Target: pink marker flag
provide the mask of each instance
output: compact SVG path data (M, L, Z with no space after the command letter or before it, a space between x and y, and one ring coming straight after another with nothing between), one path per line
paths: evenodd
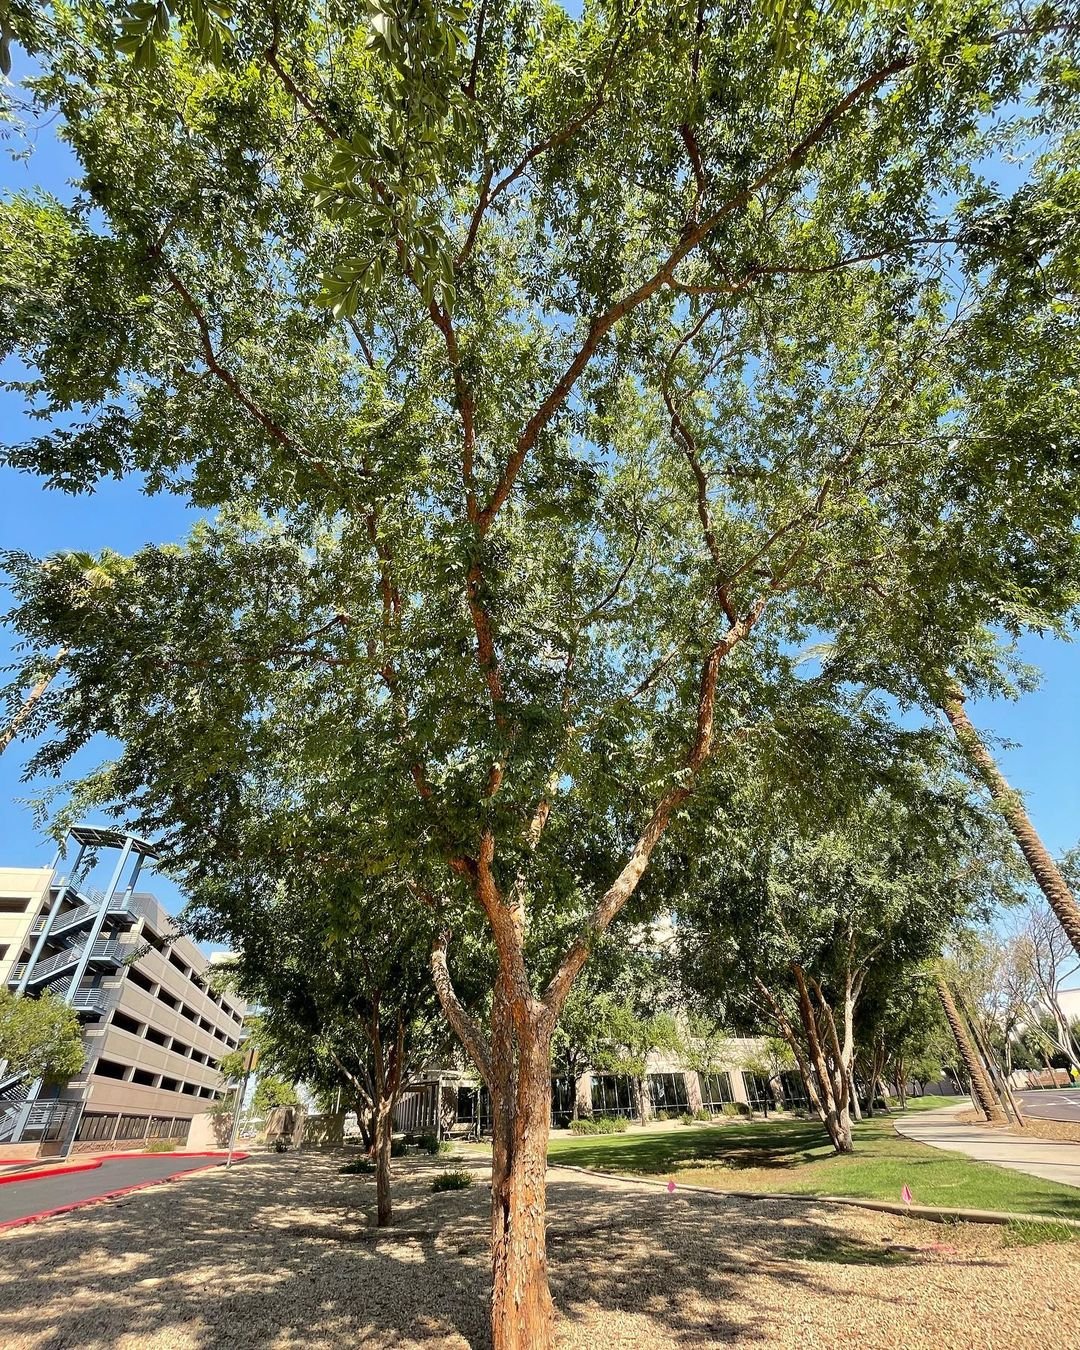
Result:
M902 1188L902 1192L901 1193L903 1202L909 1206L912 1202L912 1195L909 1186L905 1183Z
M676 1184L673 1180L669 1180L667 1184L667 1189L669 1193L673 1193L676 1188Z

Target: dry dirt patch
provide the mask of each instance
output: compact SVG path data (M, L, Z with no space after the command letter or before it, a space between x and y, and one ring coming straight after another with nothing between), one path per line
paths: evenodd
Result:
M369 1178L339 1175L337 1156L255 1158L234 1172L209 1172L4 1236L0 1266L0 1344L13 1350L196 1350L357 1346L404 1350L486 1346L486 1187L433 1195L429 1181L446 1161L408 1160L396 1182L395 1232L372 1233L373 1186ZM1002 1248L998 1229L941 1227L829 1205L717 1200L680 1187L675 1193L551 1170L550 1264L562 1347L647 1348L721 1345L824 1347L1068 1347L1080 1344L1072 1317L1080 1270L1080 1247Z

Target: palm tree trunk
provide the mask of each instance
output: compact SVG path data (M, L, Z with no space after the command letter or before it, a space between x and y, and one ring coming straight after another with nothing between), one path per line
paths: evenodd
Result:
M1005 1123L1005 1116L987 1077L982 1064L969 1037L949 988L943 977L936 976L935 983L945 1014L970 1080L974 1096L987 1121L993 1123Z
M954 682L943 701L943 710L954 730L961 746L972 763L1012 832L1039 886L1076 951L1080 955L1080 907L1067 882L1037 833L1018 793L1009 786L964 710L964 692Z
M0 755L8 747L31 714L34 708L60 670L67 649L61 649L53 659L50 668L41 677L33 687L19 710L7 725L0 732Z

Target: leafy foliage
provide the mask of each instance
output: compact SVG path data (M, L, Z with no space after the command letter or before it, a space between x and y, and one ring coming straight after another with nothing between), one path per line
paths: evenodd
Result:
M259 1078L253 1098L253 1108L258 1114L263 1115L277 1107L297 1105L299 1100L294 1085L272 1075Z
M0 1059L6 1061L8 1074L26 1073L32 1080L42 1076L48 1081L64 1082L78 1073L84 1062L81 1025L77 1013L52 994L46 993L36 998L13 994L6 989L0 989Z

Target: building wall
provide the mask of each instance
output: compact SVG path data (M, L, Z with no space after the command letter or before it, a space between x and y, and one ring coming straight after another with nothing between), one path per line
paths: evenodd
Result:
M138 897L145 912L123 938L139 952L132 969L121 971L110 1019L97 1034L89 1080L86 1110L107 1112L124 1109L150 1114L196 1114L223 1093L217 1062L239 1043L243 1009L226 997L224 1003L201 984L209 964L195 945L182 936L166 943L170 928L168 917L147 895ZM123 1065L126 1075L122 1080L102 1071L102 1060L108 1069Z
M101 1117L138 1117L155 1120L152 1135L165 1138L187 1133L186 1121L206 1111L225 1094L217 1061L239 1044L245 1007L229 996L212 994L205 984L209 962L192 941L173 932L171 918L152 896L140 892L133 899L136 917L126 922L121 916L115 937L129 949L133 959L115 969L91 964L79 988L99 987L107 998L107 1015L86 1020L84 1035L86 1059L81 1073L62 1086L43 1089L41 1098L83 1102L83 1133L110 1132ZM50 870L3 869L0 882L10 895L25 893L34 900L23 913L7 916L12 936L7 972L31 944L29 930L49 891ZM76 1139L76 1152L106 1146L99 1139ZM116 1148L139 1147L142 1139L115 1139ZM162 1123L184 1121L173 1130ZM130 1119L126 1129L139 1129Z
M0 981L5 987L12 971L29 939L30 929L48 897L53 872L50 868L0 868ZM23 906L17 910L13 907L21 902Z
M105 984L115 990L113 1006L106 1023L88 1029L88 1063L82 1077L68 1085L77 1092L85 1091L85 1113L125 1113L165 1117L196 1116L224 1094L218 1060L239 1044L244 1006L229 996L214 995L204 986L209 963L197 946L184 936L172 936L171 919L150 895L136 896L142 914L122 938L137 951L136 959ZM116 1068L123 1068L124 1078L114 1077Z

